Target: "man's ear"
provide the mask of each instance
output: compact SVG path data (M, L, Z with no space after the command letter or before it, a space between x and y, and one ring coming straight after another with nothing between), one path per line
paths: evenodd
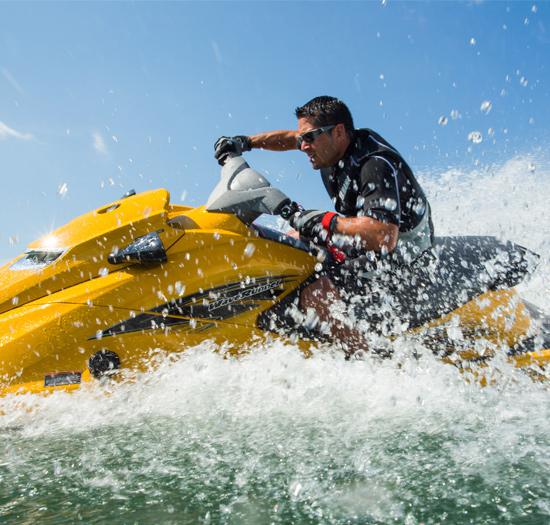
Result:
M340 140L347 136L347 133L345 127L343 123L338 123L334 129L334 130L336 133L336 137Z

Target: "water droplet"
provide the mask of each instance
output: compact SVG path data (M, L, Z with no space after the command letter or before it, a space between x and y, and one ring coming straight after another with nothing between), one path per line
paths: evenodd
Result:
M297 482L292 483L290 488L291 494L294 498L297 498L302 490L302 486L301 483Z
M483 113L487 114L491 111L492 107L492 105L491 101L487 100L486 100L481 103L480 109Z
M383 79L385 78L383 73L382 72L379 76L380 81L381 80L385 80Z
M529 25L529 20L530 19L526 18L524 20L524 25Z
M530 117L528 121L528 123L532 125L533 123L534 125L535 121L534 117Z
M536 13L538 11L538 7L535 5L534 4L531 8L531 12Z
M113 135L112 138L112 139L115 143L119 143L117 142L119 141L117 136Z
M176 291L179 295L183 295L183 294L185 291L185 285L184 285L179 281L178 281L175 283L175 287Z
M520 79L520 84L524 87L526 87L528 85L528 81L523 75Z
M413 211L418 215L423 215L426 209L426 208L425 204L423 200L419 200L413 207Z
M477 43L475 38L473 37L472 36L469 40L469 44L473 46L477 45L475 44Z
M65 197L68 191L68 187L67 183L62 183L62 184L58 186L58 188L57 192L62 198Z
M255 247L253 243L247 243L247 244L244 250L244 254L246 257L250 257L254 254L255 250Z
M396 200L391 198L387 198L384 202L384 208L391 211L395 210L397 208L397 204Z
M12 304L15 306L17 306L19 302L19 300L18 296L16 296L12 298Z
M99 269L98 274L100 276L105 276L109 274L109 269L107 267L103 267Z
M97 330L96 333L96 339L100 340L101 338L102 340L103 335L103 331L101 330Z
M452 120L457 120L461 116L458 110L454 109L452 111L451 109L450 115Z
M481 132L477 131L473 131L468 134L468 140L475 144L478 144L482 142L483 138Z
M536 166L533 162L529 162L528 164L528 168L529 172L534 173L536 170Z
M440 116L438 120L438 124L442 126L446 126L448 123L448 118L445 116Z
M183 202L184 202L187 196L187 190L184 190L181 195L180 197L180 201Z

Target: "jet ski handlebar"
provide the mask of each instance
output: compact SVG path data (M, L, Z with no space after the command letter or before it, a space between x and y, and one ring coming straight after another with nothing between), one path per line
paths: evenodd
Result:
M273 187L265 177L255 170L251 168L242 156L230 152L221 160L222 166L220 180L212 192L206 204L206 210L214 212L224 212L236 214L245 224L250 224L262 214L279 215L291 204L291 199L278 189Z

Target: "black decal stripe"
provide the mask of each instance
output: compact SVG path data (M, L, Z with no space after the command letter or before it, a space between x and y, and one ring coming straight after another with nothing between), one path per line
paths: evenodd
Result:
M278 276L258 277L243 285L240 281L216 287L174 300L154 308L154 312L165 312L169 315L178 315L186 317L221 320L236 316L245 311L256 308L258 304L249 301L271 300L284 292L284 284L294 279L296 275L282 275ZM269 288L272 284L273 288Z
M223 320L233 317L250 310L257 308L260 305L256 303L236 303L229 304L218 308L212 311L208 311L208 306L203 305L189 308L189 317L200 319Z
M116 324L94 336L89 340L105 337L181 325L190 325L191 319L224 320L254 309L259 306L258 301L274 299L284 292L284 284L295 279L296 275L278 275L252 278L249 283L244 284L240 281L223 285L189 295L158 306L149 311ZM215 323L201 323L197 330L203 331L212 327Z
M167 327L179 325L190 325L190 319L177 318L175 317L155 315L144 313L117 324L101 332L99 336L97 335L90 338L90 340L94 339L148 330L163 329Z

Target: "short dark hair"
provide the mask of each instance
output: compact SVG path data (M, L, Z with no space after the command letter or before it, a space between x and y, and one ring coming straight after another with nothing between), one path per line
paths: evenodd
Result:
M316 126L320 127L342 123L350 137L353 135L354 129L353 119L351 113L345 103L335 97L325 96L319 96L312 99L302 106L296 107L295 114L297 118L311 118Z

